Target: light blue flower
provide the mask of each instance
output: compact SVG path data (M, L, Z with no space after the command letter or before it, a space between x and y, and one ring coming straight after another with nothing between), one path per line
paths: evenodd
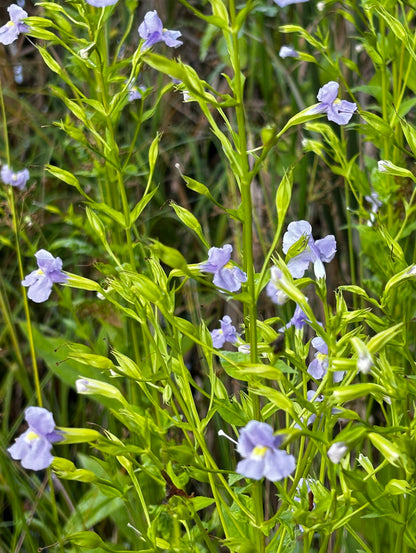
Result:
M283 332L292 326L294 326L296 330L300 330L307 324L311 322L307 316L298 304L297 304L293 315L289 322L283 327L279 329L279 332Z
M46 301L51 294L53 283L64 283L69 278L66 274L62 272L62 261L59 257L55 258L47 251L41 248L35 255L38 265L38 269L33 271L22 280L22 285L29 288L28 291L28 298L35 302L40 303Z
M203 271L214 274L213 283L217 286L231 292L237 292L241 287L241 283L246 282L247 276L240 268L232 264L230 261L233 248L230 244L226 244L221 248L213 247L208 250L208 260L200 265L200 269Z
M266 287L266 295L270 298L272 302L278 305L282 305L287 302L289 298L285 292L280 288L280 283L284 281L284 277L282 271L278 267L274 266L271 269L271 278Z
M356 104L345 100L338 99L339 84L334 81L330 81L321 88L318 93L317 98L321 103L312 109L310 113L326 113L329 121L332 121L340 125L344 125L348 123L357 108Z
M283 238L283 251L286 255L291 247L303 237L306 244L305 249L300 253L289 260L287 266L294 279L303 277L304 273L312 262L314 266L314 271L317 278L325 278L326 274L323 262L330 262L336 254L336 241L334 235L329 235L317 241L313 239L311 226L307 221L302 220L289 223L287 231Z
M252 420L241 430L237 446L237 450L244 459L239 462L236 468L236 472L248 478L259 480L264 477L273 482L280 480L288 476L294 471L296 464L295 458L286 452L279 449L283 437L273 435L273 429L269 424Z
M86 2L90 5L94 7L100 8L104 8L115 4L119 1L117 0L86 0Z
M27 469L40 470L47 468L52 463L53 457L50 452L53 443L62 440L62 434L55 430L55 424L52 413L46 409L39 407L30 407L25 410L25 419L30 427L20 436L16 439L15 443L7 449L13 459L20 460L23 467Z
M299 53L291 46L282 46L279 52L279 56L284 59L288 57L292 57L297 58L299 57Z
M292 4L299 3L303 3L308 1L310 0L273 0L278 6L282 8Z
M27 182L30 177L28 169L24 169L18 172L14 172L8 165L3 165L1 171L1 177L4 183L18 188L19 190L23 190Z
M226 315L220 322L221 329L215 329L210 332L214 348L221 348L225 342L235 343L238 338L235 327L232 324L232 318Z
M30 31L29 26L22 22L22 20L28 17L28 13L16 4L11 4L7 9L11 20L0 28L0 44L8 45L14 42L18 37L20 33L24 33Z
M164 42L167 46L176 48L184 43L182 41L176 40L181 36L181 32L173 30L168 30L163 28L163 24L155 9L154 11L150 11L145 14L144 20L139 26L138 31L141 38L145 40L144 44L142 46L142 50L149 48L159 42Z
M132 102L138 99L142 99L143 95L143 94L146 90L146 88L147 87L134 85L131 83L128 88L129 93L128 96L128 102Z
M314 356L314 358L308 366L307 373L317 380L321 380L325 375L327 371L329 365L328 356L328 347L325 341L320 337L316 337L312 339L311 344L317 351ZM345 373L344 371L335 371L333 374L333 382L336 383L340 382L343 378Z

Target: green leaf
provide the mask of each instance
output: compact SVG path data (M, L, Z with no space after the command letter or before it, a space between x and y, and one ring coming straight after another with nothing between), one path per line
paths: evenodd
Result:
M245 426L249 422L249 418L247 414L237 400L234 399L231 401L227 399L215 399L214 403L219 414L224 421L230 424L240 426Z
M360 111L360 115L367 123L371 127L379 134L386 137L391 136L393 132L392 128L380 117L372 113L364 111Z
M266 386L257 385L250 390L257 395L263 396L267 400L274 404L277 408L282 410L290 414L293 419L295 414L292 402L288 398L285 394L273 388Z
M401 466L400 460L401 456L401 452L390 438L389 439L379 434L371 432L367 435L373 444L380 452L389 463L396 466Z
M387 329L379 333L371 338L367 344L368 351L372 354L377 352L402 331L403 327L403 323L399 323L394 326Z
M130 225L133 225L142 212L149 202L153 197L159 188L157 187L152 190L152 191L145 194L135 206L131 212L130 215Z
M199 510L207 508L215 502L215 499L201 496L197 496L195 497L191 497L190 500L192 504L195 511L199 511Z
M156 240L152 240L152 244L151 248L155 256L161 260L165 264L175 269L179 269L186 274L189 274L188 266L186 261L182 254L177 250L173 248L164 245Z
M189 228L194 231L203 244L209 249L209 244L203 235L201 226L197 218L190 212L186 209L178 205L174 202L170 200L169 204L174 210L179 219Z
M71 173L54 165L46 164L45 167L47 171L51 174L64 182L69 185L75 187L80 194L86 198L90 200L89 196L84 192L77 178Z
M382 400L388 393L385 387L372 383L364 383L362 384L358 384L343 386L339 388L334 389L330 398L329 399L330 403L334 403L350 401L370 394L376 397L377 399Z
M294 167L292 166L288 169L287 169L280 183L276 193L276 197L275 201L276 205L276 209L278 217L278 232L279 234L284 224L285 219L287 211L289 207L292 194L293 180L293 171Z

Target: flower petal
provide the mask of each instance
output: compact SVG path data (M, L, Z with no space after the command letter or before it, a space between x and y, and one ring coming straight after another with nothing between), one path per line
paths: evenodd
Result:
M315 246L319 253L320 259L325 262L330 262L334 258L336 251L336 238L332 235L328 235L320 240L315 241Z
M312 228L309 222L303 220L292 222L288 225L287 230L283 238L283 251L286 255L292 245L296 243L303 235L309 239L312 233Z
M236 471L237 473L249 478L256 480L260 480L264 475L264 468L265 462L264 458L257 458L253 459L251 458L247 458L242 460L237 464Z
M317 99L325 104L332 104L337 97L339 88L339 84L334 81L330 81L320 88L317 95Z
M54 431L56 425L52 413L46 409L41 407L35 407L31 406L33 407L28 407L25 411L25 419L31 428L38 434L45 436L50 433Z
M295 458L287 452L275 449L271 449L265 453L265 459L264 476L268 479L273 482L280 480L290 475L295 469L296 465Z
M287 265L288 269L291 274L293 278L302 278L305 272L308 268L309 264L312 260L312 257L310 251L305 250L288 261Z

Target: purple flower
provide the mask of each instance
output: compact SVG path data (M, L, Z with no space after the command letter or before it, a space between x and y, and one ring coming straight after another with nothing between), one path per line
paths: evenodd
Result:
M287 254L291 246L298 242L303 236L306 243L305 249L296 256L291 258L287 264L289 270L294 278L301 278L311 262L314 264L314 271L317 278L325 278L326 274L323 262L330 262L333 258L336 252L336 241L334 235L329 235L315 242L313 238L311 225L307 221L301 220L289 224L286 232L283 238L283 252Z
M86 0L87 3L93 7L102 8L116 4L119 1L117 0Z
M318 351L315 354L313 361L309 364L307 372L314 378L318 380L322 379L325 374L326 374L328 366L328 347L324 340L320 337L316 337L312 339L312 346Z
M299 3L303 3L309 1L307 0L273 0L280 8L285 7L292 4Z
M20 460L23 467L27 469L40 470L47 468L51 464L53 457L50 452L53 443L62 440L62 435L55 430L55 424L52 413L45 409L40 407L30 407L25 410L25 419L28 423L29 427L15 442L8 450L12 458L16 460Z
M232 324L232 319L226 315L219 321L222 328L213 330L210 334L213 342L213 347L217 348L221 348L225 342L235 343L237 340L237 335L235 327Z
M348 123L357 108L356 104L345 100L341 100L337 98L339 85L336 81L330 81L319 90L317 97L321 103L312 109L310 113L326 113L329 121L332 121L340 125L344 125Z
M4 183L18 188L19 190L23 190L29 178L29 173L28 169L25 169L16 173L7 165L3 165L1 172L1 177Z
M314 356L314 358L309 365L307 371L311 376L317 380L321 379L325 376L329 364L328 361L328 347L324 340L320 337L316 337L311 340L312 345L317 351ZM336 383L341 381L344 375L344 371L337 371L333 373L333 381Z
M299 57L299 53L291 46L282 46L279 52L279 56L284 59L284 58L291 57L297 58Z
M323 396L321 395L314 398L315 394L316 396L316 391L314 390L308 390L307 393L307 400L310 402L322 402L323 400ZM307 426L312 425L316 418L316 414L312 413L308 419L307 424Z
M220 248L213 247L208 250L208 261L200 265L201 270L210 273L214 274L213 283L217 286L231 292L237 292L241 287L241 283L246 282L247 276L241 269L230 262L231 256L233 249L229 243Z
M289 322L283 327L279 329L279 332L283 332L292 326L294 326L296 330L301 330L307 323L311 322L298 304L297 304L293 315Z
M237 451L245 458L236 466L236 472L248 478L259 480L264 476L271 481L278 481L290 475L296 467L295 458L291 455L278 449L282 440L282 436L274 436L272 427L268 424L252 420L241 430L237 446Z
M145 40L141 50L149 48L159 42L164 42L167 46L176 48L184 43L182 41L176 40L181 36L181 32L177 31L164 29L162 22L158 15L156 10L150 11L145 14L144 20L139 26L138 31L141 38Z
M282 271L278 267L274 266L271 269L271 278L266 287L266 295L270 298L272 302L278 305L282 305L287 302L289 298L286 294L280 287L280 283L284 281L284 277Z
M373 191L370 195L366 195L365 198L370 204L371 205L370 212L370 218L368 222L367 223L368 226L372 226L374 222L376 217L375 216L379 209L383 204L383 203L379 198L379 196L377 192Z
M29 31L29 27L25 24L21 22L24 18L28 17L28 13L16 4L11 4L7 9L11 20L0 28L0 44L8 45L14 42L18 37L20 33L24 33Z
M62 271L62 261L59 257L55 258L47 251L41 248L35 255L39 268L26 276L22 282L22 286L29 287L28 294L29 299L37 303L45 302L51 294L53 283L65 283L68 277Z
M143 95L143 92L146 91L146 87L142 86L136 86L132 84L130 84L128 88L129 92L128 99L129 102L132 102L138 99L142 99Z

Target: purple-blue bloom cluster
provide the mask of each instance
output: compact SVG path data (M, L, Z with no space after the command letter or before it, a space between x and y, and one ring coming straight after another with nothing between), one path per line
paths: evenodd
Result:
M317 98L321 103L312 109L310 113L326 113L329 121L332 121L340 125L344 125L348 123L357 108L356 104L345 100L341 100L337 98L339 88L339 84L334 81L330 81L321 88L318 93Z
M301 253L290 259L287 265L290 272L294 278L299 278L303 277L304 273L308 268L309 264L313 263L314 267L314 271L317 278L325 278L326 274L323 262L330 262L336 254L336 241L334 235L329 235L317 241L313 239L311 226L307 221L301 220L289 224L287 231L283 238L283 251L286 255L291 246L304 237L306 242L306 247Z
M176 48L184 43L182 41L176 40L181 36L181 32L173 30L168 30L163 28L163 24L155 9L154 11L150 11L145 14L144 20L139 26L138 31L141 38L145 40L142 46L142 50L152 47L155 44L159 42L164 42L167 46Z
M51 294L53 283L65 283L68 277L62 270L62 261L59 257L55 258L51 253L41 248L35 255L36 259L37 259L38 269L33 271L22 280L22 285L29 288L28 291L28 298L35 302L40 303L46 301Z
M241 269L230 262L231 254L233 250L232 245L226 244L221 248L213 247L208 250L208 260L200 265L200 269L203 271L214 274L213 283L217 286L231 292L236 292L241 288L241 284L247 281L247 275Z
M273 429L269 424L251 420L240 432L237 447L237 451L245 458L239 462L236 468L236 472L248 478L259 480L264 477L274 482L282 479L290 475L294 470L296 465L295 458L286 452L278 449L282 441L282 436L273 436Z
M27 17L28 17L28 13L16 4L11 4L7 9L11 20L0 28L0 44L8 45L14 42L18 37L20 33L24 33L30 31L29 26L21 21Z
M20 460L23 467L27 469L40 470L47 468L52 463L53 457L50 452L53 443L62 440L62 434L55 430L55 424L52 413L46 409L39 407L30 407L25 410L25 419L30 427L22 434L8 450L12 458L16 460Z
M18 172L14 172L8 165L3 165L1 171L1 178L4 183L18 188L19 190L23 190L30 176L28 169L24 169Z
M232 325L232 318L226 315L219 321L221 328L219 329L215 329L210 332L214 348L221 348L225 342L235 343L237 341L238 337L236 332L236 328Z

